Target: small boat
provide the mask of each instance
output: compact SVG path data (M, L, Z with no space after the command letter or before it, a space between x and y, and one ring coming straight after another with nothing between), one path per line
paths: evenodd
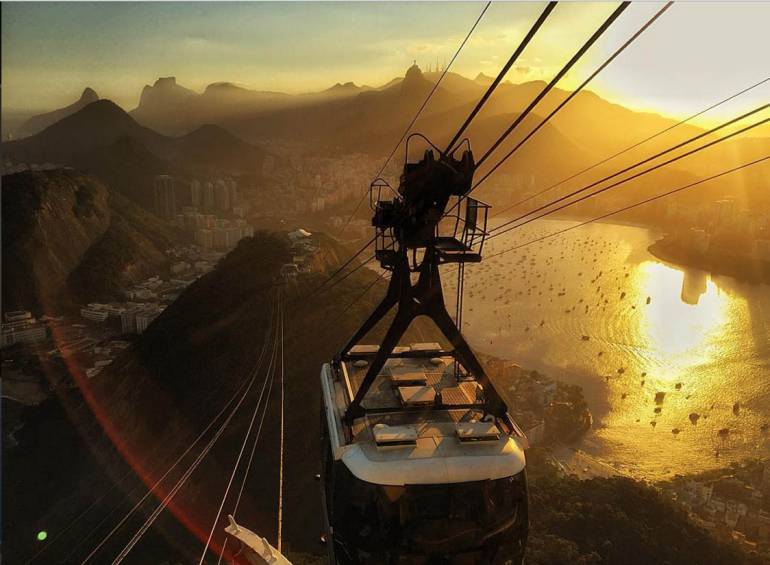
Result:
M582 341L589 341L590 339L591 338L587 335L582 335L581 338Z
M651 302L651 298L649 295L646 300L646 304L649 305Z
M723 428L718 431L718 435L723 438L729 436L730 432L730 429L728 428Z
M655 403L658 404L662 404L665 398L665 392L656 392L655 399Z

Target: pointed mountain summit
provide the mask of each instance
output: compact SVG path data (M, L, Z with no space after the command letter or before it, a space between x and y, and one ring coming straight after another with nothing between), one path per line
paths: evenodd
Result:
M98 94L90 87L86 87L80 97L79 102L82 102L86 104L99 100Z
M371 90L371 88L366 86L358 86L353 81L343 83L337 82L336 84L322 92L323 95L342 96L353 95L364 91Z
M487 75L482 72L481 72L475 77L474 81L480 84L484 85L488 85L492 83L494 79L493 77Z
M70 166L90 171L109 184L147 207L152 201L152 176L166 172L184 171L209 174L219 174L223 171L252 171L260 167L265 154L262 148L249 144L216 125L205 125L182 137L165 136L139 124L127 113L112 101L103 99L91 104L31 137L2 144L3 156L15 163L47 163Z
M92 103L99 100L98 94L91 87L86 87L78 100L72 104L62 108L49 112L33 116L26 121L21 128L20 135L24 137L33 135L64 118L73 114Z
M146 146L155 148L161 142L162 136L151 130L140 125L115 103L105 98L91 103L57 122L35 135L24 139L7 143L3 146L6 154L21 162L27 161L34 162L48 161L60 163L68 161L78 154L91 151L96 148L110 145L123 138L131 138L140 141Z
M407 96L418 94L429 91L432 87L432 83L424 77L423 73L419 66L415 62L406 72L405 76L400 86L402 95Z
M86 155L116 147L117 142L130 141L160 158L174 160L180 164L191 164L197 161L201 164L221 168L252 168L261 158L264 152L259 148L244 141L217 125L203 125L187 135L176 137L165 136L139 124L135 119L112 101L103 99L91 104L29 138L3 143L3 151L15 162L50 162L70 164ZM226 161L227 165L218 164L219 160Z

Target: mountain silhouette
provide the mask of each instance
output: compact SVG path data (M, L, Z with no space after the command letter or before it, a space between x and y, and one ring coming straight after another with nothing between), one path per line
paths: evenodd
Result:
M23 137L35 134L56 122L76 112L95 101L100 100L98 95L91 87L86 87L78 100L72 104L62 108L45 113L32 116L27 121L23 123L19 130L19 135Z
M193 91L181 86L176 83L176 77L159 77L152 86L146 84L142 91L138 108L143 112L149 115L155 115L172 110L176 106L181 106L190 98L197 94Z
M216 125L205 125L185 136L177 137L165 136L139 124L127 113L112 101L104 99L91 104L31 137L3 143L2 148L5 157L15 163L34 163L72 166L95 174L102 180L143 205L150 206L152 201L152 177L158 174L199 175L213 175L246 171L252 174L259 169L266 153L262 148L246 142Z
M284 93L249 90L229 82L216 82L207 86L202 94L177 84L175 77L159 78L152 86L146 85L143 89L139 104L130 114L140 123L149 126L158 131L169 134L185 133L203 124L219 121L231 115L279 107L286 104L290 96Z
M184 136L178 137L165 136L139 124L127 113L112 101L104 99L91 104L31 137L4 143L3 148L6 155L16 162L47 162L68 164L96 150L112 146L119 141L127 139L144 146L149 152L160 158L185 162L198 162L202 166L231 168L235 162L254 168L254 158L260 159L264 151L240 139L216 125L205 125ZM228 163L217 163L223 159Z
M481 72L475 77L474 81L485 86L490 84L494 81L494 77L489 76Z
M433 85L432 83L425 78L419 66L415 63L407 70L403 81L401 83L400 88L402 96L407 96L429 92Z
M352 82L338 83L322 92L321 94L326 94L334 96L342 95L344 96L356 94L365 91L371 90L371 87L365 86L359 86Z
M164 137L148 128L141 126L116 104L109 100L103 99L92 103L48 127L34 136L9 142L3 144L4 153L17 162L36 162L69 163L78 156L100 147L108 146L123 138L130 138L141 142L149 148L157 150L164 144Z
M438 145L446 143L485 92L490 77L480 74L473 80L452 72L424 72L415 64L404 74L377 88L360 87L352 83L338 83L325 91L296 95L250 90L229 82L212 83L200 94L177 84L173 77L162 78L144 90L139 106L129 115L107 100L102 107L86 107L75 123L70 115L34 137L4 144L3 148L12 161L77 163L106 174L104 162L118 162L116 154L129 155L137 167L142 151L172 168L206 170L239 169L255 171L262 156L251 144L286 142L326 154L365 153L378 157L388 153L431 91L431 100L411 130L422 133ZM501 168L500 173L538 175L537 184L556 182L632 144L676 124L676 120L648 112L636 111L602 98L589 90L582 90ZM465 134L470 139L476 156L480 156L547 85L542 80L514 84L503 80ZM753 144L741 138L669 166L655 178L663 184L695 179L704 165L723 159L725 167L738 164L742 158L755 153ZM704 129L685 123L636 152L595 169L595 174L609 173L639 157L650 154L700 133ZM555 87L489 160L490 166L571 93ZM723 179L725 190L739 186L745 172ZM105 150L126 137L134 142ZM96 163L88 154L98 147L100 156ZM148 170L163 166L148 161ZM120 186L123 181L114 177L111 182ZM504 204L507 197L502 197L495 204Z

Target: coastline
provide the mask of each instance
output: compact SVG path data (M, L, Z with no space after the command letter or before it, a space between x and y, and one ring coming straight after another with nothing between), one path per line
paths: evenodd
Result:
M565 475L572 475L581 480L589 480L595 478L608 478L621 476L640 482L644 479L619 470L614 467L600 457L588 453L580 448L581 441L574 446L564 445L555 446L549 454L552 461Z
M770 263L765 262L765 264L738 256L728 256L724 254L696 254L681 248L663 236L648 247L647 251L656 258L664 262L680 267L697 269L707 272L712 275L731 277L741 282L760 284L770 284Z
M632 227L647 230L652 234L659 235L663 235L663 228L637 221L627 220L620 220L616 218L608 217L600 220L592 221L592 223L598 224L613 225L627 227ZM584 216L569 214L558 214L545 218L551 221L574 222L578 223L590 220L592 218ZM496 217L503 221L507 221L513 218L506 216Z

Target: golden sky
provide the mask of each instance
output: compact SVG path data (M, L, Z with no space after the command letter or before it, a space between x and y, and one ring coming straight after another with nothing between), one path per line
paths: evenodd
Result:
M129 110L136 106L142 87L160 76L176 76L180 84L200 91L210 82L229 81L253 89L303 92L324 89L339 81L378 86L402 74L414 59L424 68L449 59L483 7L479 2L373 3L368 2L214 3L200 2L32 3L2 3L2 74L4 111L41 111L71 103L87 85ZM678 2L593 82L591 89L622 104L675 116L687 115L770 75L769 2ZM561 2L508 77L513 82L550 78L618 4L614 3ZM482 72L494 76L545 5L538 2L494 2L452 69L471 78ZM633 3L561 85L575 86L660 8L662 3ZM770 86L766 85L711 116L716 120L770 99Z

